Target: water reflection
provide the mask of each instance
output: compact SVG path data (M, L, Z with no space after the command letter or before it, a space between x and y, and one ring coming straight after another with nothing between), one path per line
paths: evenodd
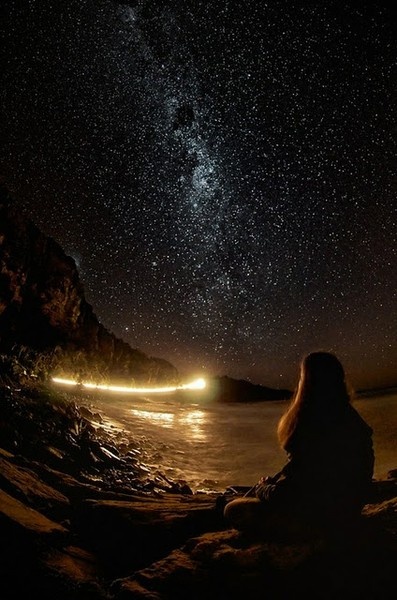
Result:
M198 441L207 441L207 436L205 431L208 415L203 411L198 409L184 410L179 414L175 414L171 412L142 410L136 409L131 409L131 414L153 425L159 425L164 428L178 430L183 427L185 438L192 439Z
M207 415L201 410L195 409L197 410L192 410L181 416L178 420L180 424L186 426L190 428L190 435L194 440L201 441L207 441L207 436L204 430L204 428L207 419Z
M167 412L160 412L131 409L131 413L139 418L146 420L155 424L160 424L165 427L172 428L175 415L171 413Z

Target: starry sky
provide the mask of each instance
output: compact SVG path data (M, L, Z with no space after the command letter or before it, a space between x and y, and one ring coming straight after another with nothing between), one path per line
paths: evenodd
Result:
M76 261L87 297L102 324L133 347L171 361L185 378L202 374L226 375L276 387L294 386L303 354L320 348L338 353L355 388L397 384L396 26L391 10L383 2L297 2L140 0L122 3L109 0L28 0L21 2L6 2L1 28L4 57L1 79L1 176L19 206Z

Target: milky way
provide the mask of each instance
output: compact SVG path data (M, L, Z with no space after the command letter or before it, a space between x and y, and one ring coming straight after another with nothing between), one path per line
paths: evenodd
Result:
M392 16L379 2L340 8L341 3L255 2L149 2L31 2L9 4L2 24L6 58L2 86L3 116L1 150L2 176L19 206L76 260L87 297L101 322L117 335L144 352L170 360L184 375L223 374L275 386L293 386L302 355L318 347L339 353L355 386L397 384L397 285L396 114L396 34Z

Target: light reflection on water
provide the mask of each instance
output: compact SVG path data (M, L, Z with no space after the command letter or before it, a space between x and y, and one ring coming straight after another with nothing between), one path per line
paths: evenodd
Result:
M159 412L131 409L131 413L138 418L145 419L154 423L159 423L165 427L172 427L175 415L171 413Z
M207 437L204 428L206 420L206 413L202 410L194 408L191 410L188 409L181 413L175 413L152 410L141 410L133 408L135 409L131 409L131 414L139 419L145 420L149 423L156 425L156 424L166 428L172 428L182 426L185 428L184 435L199 441L206 441Z
M207 439L206 433L204 427L206 423L206 413L200 410L194 409L181 416L180 421L181 425L187 426L189 428L189 432L192 438L198 441L205 442Z

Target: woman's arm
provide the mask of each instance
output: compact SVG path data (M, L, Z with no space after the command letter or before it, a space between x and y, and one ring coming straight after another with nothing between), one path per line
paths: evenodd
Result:
M295 461L290 458L284 467L277 473L273 476L262 477L256 486L255 490L255 494L258 499L265 501L269 501L278 497L283 493L290 484L295 468L294 465Z

